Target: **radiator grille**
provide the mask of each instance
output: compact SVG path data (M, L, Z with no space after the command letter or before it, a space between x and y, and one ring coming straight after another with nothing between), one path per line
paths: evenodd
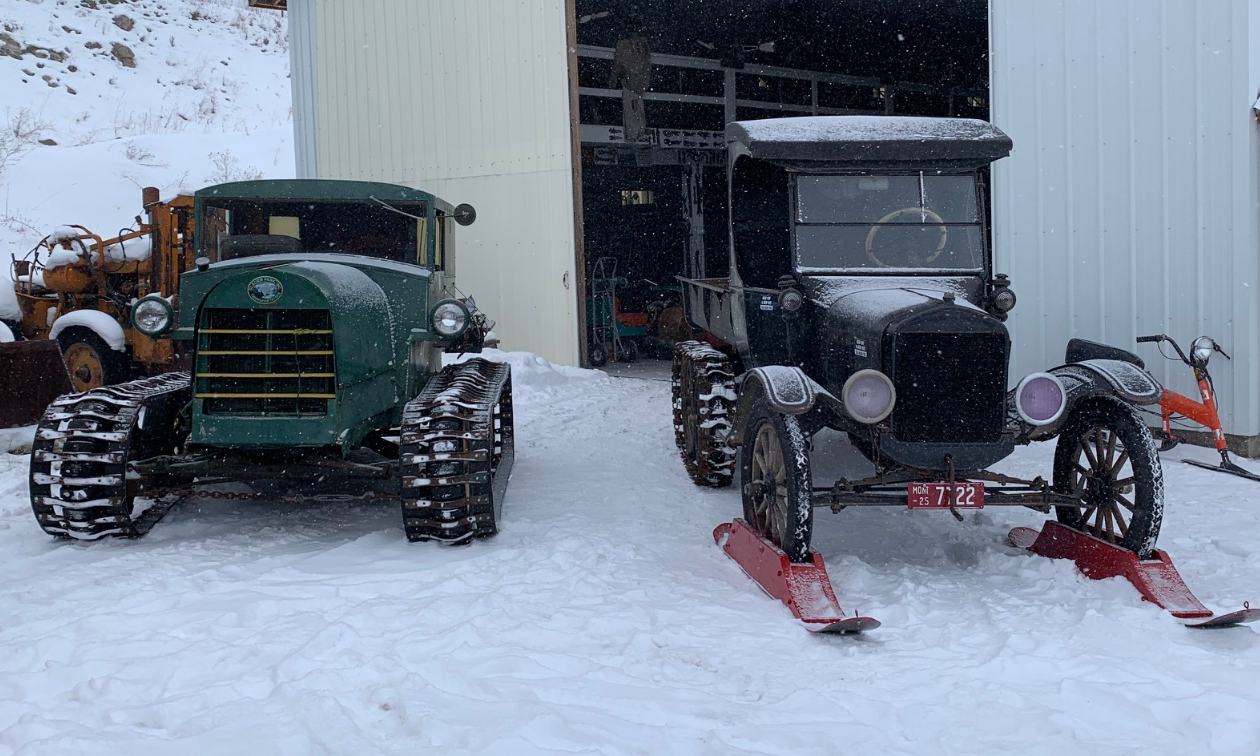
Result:
M894 374L897 402L892 418L892 429L899 440L910 442L993 442L999 440L1002 432L1006 402L1007 344L1004 335L975 333L900 333L895 338Z
M327 415L329 400L335 398L336 378L330 313L324 310L274 310L208 309L203 312L198 334L196 398L203 400L202 409L205 414L260 415Z

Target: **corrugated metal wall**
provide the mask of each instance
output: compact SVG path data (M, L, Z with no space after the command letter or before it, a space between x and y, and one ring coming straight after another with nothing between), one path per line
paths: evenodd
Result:
M1135 336L1165 332L1185 344L1203 332L1214 336L1235 359L1232 363L1216 357L1212 364L1227 433L1260 434L1260 308L1260 254L1257 203L1257 125L1251 109L1260 84L1256 59L1256 0L990 0L993 121L1013 137L1016 150L994 169L994 232L999 270L1010 273L1020 300L1010 322L1015 349L1012 374L1016 376L1061 362L1066 340L1075 335L1133 349ZM1188 367L1163 361L1153 347L1137 349L1157 375L1182 393L1196 394Z
M313 6L306 0L296 0L287 7L288 14L291 58L290 65L296 170L297 178L319 178L316 156L316 102L314 29Z
M388 181L423 188L454 203L469 202L477 207L478 222L458 232L458 286L495 319L504 348L530 350L559 363L575 364L578 360L571 132L564 0L296 0L291 6L309 4L313 14L316 162L318 177Z

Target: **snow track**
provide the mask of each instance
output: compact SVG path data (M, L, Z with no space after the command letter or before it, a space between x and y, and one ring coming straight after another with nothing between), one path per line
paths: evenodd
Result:
M1008 528L1041 521L1033 512L986 510L957 525L948 515L879 510L818 513L814 538L828 562L842 606L879 618L885 626L862 638L811 636L713 545L710 530L739 513L738 491L698 489L688 480L671 439L669 383L609 378L530 363L516 357L517 462L505 502L501 535L463 547L406 543L394 505L264 505L216 500L185 500L143 540L78 545L52 542L35 526L25 497L26 456L0 455L0 459L0 754L384 754L445 753L757 754L914 753L1131 754L1260 752L1260 634L1248 628L1210 632L1186 630L1119 581L1087 582L1067 564L1029 556L1003 543ZM1260 597L1260 486L1169 461L1164 546L1201 599L1218 610ZM1003 469L1016 474L1047 474L1051 448L1044 446L1017 455ZM856 462L841 443L840 453L814 455L818 475Z

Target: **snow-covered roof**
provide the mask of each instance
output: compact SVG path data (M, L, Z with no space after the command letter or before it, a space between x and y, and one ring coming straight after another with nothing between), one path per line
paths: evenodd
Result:
M734 122L727 127L727 140L735 154L791 165L835 163L837 169L875 166L967 169L986 164L1009 154L1013 144L1009 137L989 122L973 119L886 116L818 116Z

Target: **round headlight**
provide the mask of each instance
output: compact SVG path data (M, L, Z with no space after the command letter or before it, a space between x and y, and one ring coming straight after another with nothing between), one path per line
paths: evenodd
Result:
M431 320L434 330L440 335L447 338L455 338L462 334L469 324L469 314L464 305L455 300L446 300L441 302L434 308Z
M875 424L887 418L892 411L895 404L896 396L895 389L890 379L882 373L873 369L863 369L850 376L844 385L842 392L842 399L845 409L855 420L867 424Z
M1215 343L1209 336L1201 336L1194 341L1191 348L1191 356L1194 363L1200 366L1205 366L1208 362L1214 350Z
M1015 396L1017 412L1023 420L1033 425L1046 425L1059 419L1065 409L1067 401L1066 392L1062 383L1056 376L1046 373L1034 373L1025 377L1017 386Z
M161 335L170 329L174 321L174 307L164 298L157 295L151 295L140 300L132 307L132 322L134 327L144 335L153 338Z
M780 306L782 310L791 313L798 311L802 306L804 301L803 294L799 291L795 289L784 289L780 295Z
M994 292L992 299L993 307L1000 312L1008 312L1014 308L1017 300L1015 293L1011 290L1007 288L1001 288Z

